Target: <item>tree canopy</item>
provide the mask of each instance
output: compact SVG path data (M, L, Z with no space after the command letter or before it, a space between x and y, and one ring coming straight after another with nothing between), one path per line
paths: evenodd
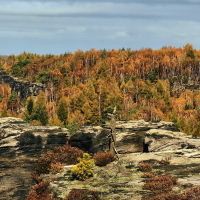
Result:
M145 48L138 50L125 49L99 50L92 49L88 51L83 51L79 50L73 53L67 53L59 55L38 55L25 52L17 56L13 55L0 59L0 63L1 69L25 80L31 82L39 82L45 84L47 89L45 93L36 97L29 98L25 101L11 91L9 85L5 84L0 84L0 112L1 116L15 116L22 117L29 116L29 121L33 123L57 125L63 124L67 125L75 122L81 125L102 123L109 119L108 113L112 111L113 107L117 107L116 119L121 120L138 119L142 119L154 121L161 120L172 120L189 133L199 135L197 126L199 126L198 120L200 115L200 95L199 84L200 72L199 68L200 58L200 50L196 50L191 44L187 44L182 48L177 48L170 46L155 50L149 48Z

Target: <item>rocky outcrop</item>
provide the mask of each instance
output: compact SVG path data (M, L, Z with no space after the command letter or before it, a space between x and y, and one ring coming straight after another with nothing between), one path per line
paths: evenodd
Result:
M148 146L148 150L151 152L166 152L166 151L170 152L170 151L180 155L184 155L188 157L199 157L200 159L200 138L194 138L191 136L181 132L175 132L166 130L158 129L152 129L148 131L147 132L145 138L145 142Z
M119 154L129 153L140 152L145 152L176 151L178 155L179 153L182 154L185 152L185 154L189 155L191 150L191 156L198 156L200 148L200 138L195 138L179 131L177 127L171 122L166 122L162 121L153 123L151 122L147 122L143 120L137 121L118 121L116 125L116 148ZM72 146L76 146L88 152L93 152L91 153L100 152L104 152L108 151L109 146L109 142L108 137L110 133L109 125L105 126L85 126L80 128L79 131L70 138L70 142Z
M38 83L31 83L27 81L24 81L10 75L3 71L0 71L0 83L6 83L10 85L12 91L16 93L23 99L24 99L30 96L37 96L39 92L40 91L44 91L46 90L46 86L44 84Z
M46 148L50 147L63 145L67 140L68 136L68 130L64 128L61 128L57 126L32 126L21 119L17 118L9 117L5 117L7 118L0 118L0 147L20 147L19 144L19 139L23 133L24 135L25 139L29 140L36 138L40 138L40 139L39 143L41 148ZM24 142L23 147L30 148L32 148L34 142L33 139L30 145L28 143ZM23 138L20 139L23 141Z
M147 160L154 163L155 173L161 173L173 174L179 177L178 184L174 190L181 190L187 186L196 186L199 181L199 176L200 170L199 166L200 160L200 139L181 133L173 123L163 121L155 123L141 121L118 121L116 124L117 139L116 148L119 154L119 160L115 161L104 168L95 168L95 178L91 182L87 181L87 187L93 190L102 191L103 199L141 199L143 181L141 179L141 174L137 169L138 161ZM55 126L32 126L18 118L9 117L7 118L0 118L0 166L1 164L0 181L1 185L0 189L0 193L3 197L2 200L12 199L17 200L25 199L27 193L30 189L30 186L34 184L30 177L30 173L33 169L34 163L41 153L48 148L64 144L69 136L68 130ZM72 146L77 146L91 153L100 152L104 152L108 150L108 137L111 131L108 124L103 126L82 126L75 134L70 137L69 142ZM78 182L68 180L67 172L55 175L57 179L51 183L52 190L60 197L65 195L73 188L85 188L85 184ZM170 158L171 164L168 166L163 166L156 164L156 160L160 160L164 158ZM22 147L18 144L20 140ZM70 167L65 166L66 170ZM19 140L22 135L23 137Z
M27 194L32 186L35 184L31 178L30 172L34 170L34 164L37 158L44 152L48 149L58 146L63 145L67 140L68 130L56 126L52 127L48 126L32 126L23 121L22 119L10 117L5 118L0 118L0 164L1 168L0 173L0 195L2 200L6 200L10 199L15 200L19 200L26 199Z
M138 121L118 121L116 125L116 148L119 154L139 152L151 152L176 151L178 155L184 153L191 156L199 156L200 144L200 138L195 138L179 131L175 125L171 122L166 122L162 121L155 123L147 122L143 120ZM32 126L28 124L21 119L9 117L7 118L0 118L0 147L7 147L5 146L15 147L19 144L19 140L22 139L23 144L23 136L28 139L32 138L31 145L32 148L35 137L35 143L39 142L41 147L46 149L48 145L52 146L56 145L56 146L64 144L67 140L70 132L66 129L54 126ZM78 131L69 138L69 143L73 146L78 147L89 153L104 152L109 151L109 141L110 129L108 124L103 126L81 126Z

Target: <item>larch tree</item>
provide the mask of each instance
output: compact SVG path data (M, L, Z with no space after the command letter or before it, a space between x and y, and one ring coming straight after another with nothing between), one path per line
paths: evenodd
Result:
M27 104L27 111L28 115L31 115L33 111L34 103L33 98L30 98L30 99Z
M66 124L67 117L68 113L67 104L65 97L63 97L59 100L57 109L57 113L59 120L65 124Z
M38 95L35 107L35 110L33 119L38 120L41 124L42 125L44 126L48 124L48 113L46 107L46 99L45 94L44 92L40 92L40 94Z

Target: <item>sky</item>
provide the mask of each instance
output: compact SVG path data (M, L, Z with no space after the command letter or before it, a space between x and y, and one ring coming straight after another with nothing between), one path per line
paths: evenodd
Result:
M93 48L98 49L105 49L109 50L113 49L130 48L133 50L144 48L160 49L164 46L182 47L188 43L193 45L195 49L200 49L200 0L0 0L0 55L9 55L13 54L17 55L24 52L40 54L53 54L57 55L69 52L73 53L79 49L85 51L87 51Z

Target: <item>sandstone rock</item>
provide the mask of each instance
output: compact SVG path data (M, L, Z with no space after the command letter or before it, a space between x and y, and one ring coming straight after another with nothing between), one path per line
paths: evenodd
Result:
M25 81L21 80L18 78L12 76L3 71L0 71L0 83L8 83L10 86L12 91L17 93L22 99L26 98L30 96L37 96L39 92L40 91L44 91L46 90L46 86L44 84L38 83L32 83Z
M68 130L57 126L32 126L21 119L12 117L8 117L4 118L0 118L0 134L1 132L0 139L0 147L16 147L18 143L18 139L21 134L24 133L30 133L34 135L35 137L40 136L42 141L42 146L45 147L49 145L50 146L54 144L58 145L62 145L66 142L68 135Z
M200 150L200 139L192 137L178 131L174 124L170 122L164 122L152 123L141 120L139 121L117 122L116 127L116 133L117 139L116 148L119 153L120 164L116 162L107 166L106 172L100 168L97 174L94 178L91 187L97 187L101 183L108 195L108 199L117 193L115 198L122 197L121 194L126 194L123 199L130 199L135 196L139 188L141 188L144 182L139 181L141 175L137 170L137 163L143 160L153 162L167 157L171 158L171 163L169 167L163 166L159 166L159 172L163 173L168 169L167 173L173 173L179 175L178 185L175 189L193 186L200 182L199 176ZM19 150L18 142L18 138L21 134L26 133L33 134L36 139L39 135L42 140L42 148L54 147L54 145L62 145L68 135L68 130L57 127L32 126L26 123L21 119L9 117L10 118L0 118L0 143L1 165L5 167L0 176L0 180L3 184L10 183L6 187L0 188L0 192L8 199L13 195L13 192L9 193L10 188L14 187L12 183L21 184L20 188L25 188L23 184L27 181L31 184L29 171L31 171L32 163L41 154L37 152L37 148L33 148L31 154L26 150ZM110 129L108 125L102 126L83 126L71 137L69 141L72 146L79 147L91 153L108 151L109 146L108 137L110 133ZM74 186L81 188L85 186L75 182L75 186L71 185L68 172L71 166L65 166L63 173L56 174L57 180L51 183L51 186L59 196L65 196ZM21 165L30 161L24 161L25 157L28 160L33 159L29 164L29 170ZM15 187L12 191L18 192L19 188ZM11 165L14 161L12 169L8 170ZM150 153L142 153L146 147L146 151ZM131 188L131 192L127 192L127 188ZM27 193L28 189L26 188L24 195ZM35 145L29 145L30 149ZM95 178L99 178L96 183ZM12 200L21 200L16 198ZM193 173L193 169L197 172ZM116 183L112 180L116 179ZM111 196L110 190L113 192ZM197 177L193 174L198 174ZM16 162L18 164L16 169ZM108 179L110 182L108 185ZM117 182L120 180L120 184Z
M194 176L182 178L179 178L177 182L177 184L182 186L184 187L188 187L199 186L200 184L200 174L199 176L197 175Z
M138 121L121 121L117 122L116 127L116 148L118 152L122 154L126 153L141 152L154 152L173 151L177 153L177 155L185 155L189 157L200 157L199 149L200 151L200 138L194 138L181 132L172 131L176 129L175 125L171 122L163 122L163 121L156 123L146 122L143 120ZM41 137L42 143L42 147L58 145L64 144L69 134L68 130L59 127L53 126L32 126L23 121L22 119L10 117L5 118L0 118L0 146L3 147L9 146L14 148L18 143L18 139L21 134L26 133L30 133L37 137ZM78 147L82 149L87 152L93 153L100 152L107 152L109 149L109 141L108 137L110 134L110 129L108 125L102 126L85 126L81 127L75 134L70 137L69 142L72 146Z
M98 151L107 151L108 149L108 140L107 136L108 136L109 132L108 130L104 130L102 127L98 126L82 126L84 127L80 127L80 129L75 134L70 137L69 142L70 145L73 146L77 147L87 152L94 153Z
M193 149L193 152L196 156L196 152L195 154L194 151L199 151L200 149L200 138L197 138L195 139L188 135L184 133L179 132L175 132L161 129L152 129L148 131L147 130L144 143L147 144L148 144L148 148L150 152L165 151L175 151L185 149Z
M190 136L186 135L185 133L179 132L177 127L171 122L167 122L161 121L156 123L148 122L142 120L137 121L117 121L116 126L116 148L118 152L122 154L126 153L141 152L147 152L170 151L177 151L183 149L193 149L193 156L199 156L194 151L199 150L200 146L200 139L195 139ZM109 125L103 127L97 126L86 126L82 127L79 131L70 138L70 145L78 147L88 152L94 153L97 152L104 152L109 150L109 142L108 137L110 133Z
M133 180L135 181L131 181L126 184L133 187L137 186L141 186L141 188L144 184L144 181L140 180Z

